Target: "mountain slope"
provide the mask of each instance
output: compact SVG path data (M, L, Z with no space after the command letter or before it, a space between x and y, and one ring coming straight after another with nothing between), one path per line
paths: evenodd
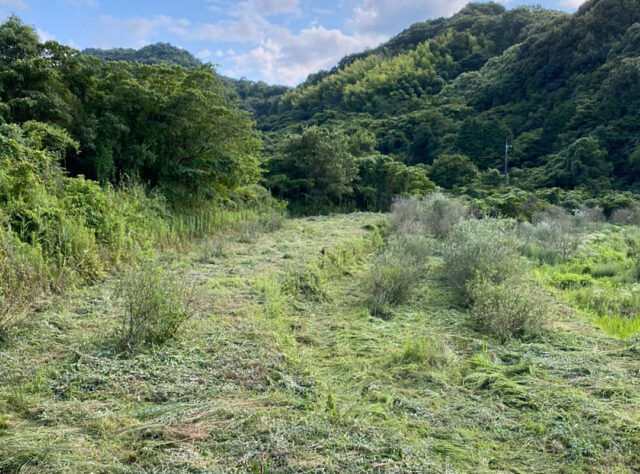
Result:
M376 150L406 163L430 165L439 155L465 154L482 170L502 167L505 139L514 143L511 159L513 184L528 188L558 186L566 188L583 187L597 193L613 188L637 190L640 186L640 94L636 85L640 76L640 2L636 0L593 0L584 4L575 15L535 8L516 8L508 11L498 4L471 4L450 19L440 19L414 25L377 49L344 58L334 70L315 74L297 88L283 95L276 114L258 117L261 129L271 132L271 147L304 123L342 128L351 133L360 127L376 134Z
M201 61L196 58L189 52L185 50L166 43L155 43L137 50L133 49L114 48L106 50L95 48L89 48L82 51L83 55L97 57L105 61L124 61L133 63L137 62L150 65L158 64L169 65L177 65L185 67L196 67L202 65Z

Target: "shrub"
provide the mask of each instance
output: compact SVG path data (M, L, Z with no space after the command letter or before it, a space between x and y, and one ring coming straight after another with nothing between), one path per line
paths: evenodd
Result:
M388 316L392 306L407 302L419 277L419 270L414 261L410 256L388 252L385 252L377 257L372 266L367 282L367 292L370 296L370 308L373 315L378 316Z
M528 258L535 261L540 264L554 265L559 264L562 260L561 256L555 251L551 249L534 244L525 244L521 249L522 254Z
M387 251L396 255L404 255L411 260L412 265L420 269L424 267L428 257L433 254L434 246L434 241L421 235L402 234L393 237L389 242Z
M573 288L593 285L595 282L592 276L587 274L567 273L558 273L553 275L551 279L551 283L555 286L562 289L569 289Z
M226 252L225 248L228 243L225 235L221 234L210 238L205 239L202 243L200 250L199 262L205 264L212 263L216 259L222 258L226 256Z
M640 225L640 204L634 202L628 207L615 210L610 218L611 222L618 224L625 225Z
M532 220L532 224L521 224L519 228L519 234L524 241L530 243L534 243L539 246L549 249L559 255L562 260L566 260L577 251L582 241L584 228L587 222L586 218L581 214L573 215L561 208L553 206L535 215Z
M392 227L397 233L406 234L428 233L438 238L444 238L457 223L468 215L468 211L465 205L460 199L448 197L440 193L434 193L420 200L413 198L403 198L394 201L390 220Z
M126 273L116 286L116 297L120 300L122 308L119 339L121 347L131 352L135 352L139 347L161 344L174 337L181 325L193 314L195 287L189 287L170 274L150 263L145 263Z
M619 263L615 262L604 262L596 264L591 273L595 278L608 278L614 277L623 272L623 268Z
M473 303L471 312L475 322L480 330L493 334L503 342L514 337L532 336L540 333L548 321L551 310L550 298L536 283L520 278L508 279L498 284L480 276L469 285L469 292Z
M422 232L422 223L419 218L419 213L418 208L420 200L414 197L409 198L398 198L393 200L389 223L392 231L401 234L416 234Z
M442 253L446 277L453 286L466 293L468 283L478 275L497 283L515 273L518 265L517 256L517 239L512 225L507 221L501 221L494 219L477 220L473 219L462 221L455 226L442 247Z
M441 194L434 194L421 201L419 207L419 214L424 230L437 238L442 238L446 237L454 226L468 215L466 207L461 200L454 198L449 198Z

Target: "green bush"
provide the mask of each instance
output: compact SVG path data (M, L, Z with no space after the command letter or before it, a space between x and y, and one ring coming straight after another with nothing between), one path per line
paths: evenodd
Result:
M457 223L467 217L468 211L465 205L460 199L447 197L441 194L434 194L421 201L418 209L420 219L426 232L438 238L445 238Z
M422 235L408 234L400 234L393 237L388 244L388 252L397 255L405 255L411 262L411 264L419 269L423 268L429 256L434 254L435 244L433 240Z
M442 246L442 256L444 260L444 269L446 277L453 286L467 294L467 285L478 275L498 283L516 273L520 263L518 258L517 249L518 243L514 227L510 222L493 219L486 219L480 220L472 219L462 221L453 228L449 236Z
M392 306L407 303L420 276L420 271L411 256L389 252L385 252L377 257L373 264L366 283L367 292L370 296L370 307L372 315L385 317L389 315Z
M469 292L473 303L471 312L475 322L480 330L495 335L503 342L511 338L530 336L538 334L543 330L550 317L551 311L550 297L534 282L519 278L508 279L498 284L488 279L481 277L473 281L469 286Z
M194 287L189 287L177 278L151 263L145 263L127 272L116 286L115 295L121 304L121 326L119 332L119 342L121 347L130 352L134 352L140 348L163 343L175 336L181 325L194 314Z
M519 234L524 241L530 243L534 243L539 246L546 248L556 253L564 260L575 254L583 240L583 235L588 222L584 214L571 214L559 207L551 206L545 210L534 215L532 220L532 224L521 224L519 228Z
M592 276L587 274L567 273L556 273L551 277L551 281L552 285L562 289L569 289L593 285L595 282Z
M604 262L595 265L590 274L595 278L609 278L614 277L623 272L623 268L621 267L620 263L614 262Z

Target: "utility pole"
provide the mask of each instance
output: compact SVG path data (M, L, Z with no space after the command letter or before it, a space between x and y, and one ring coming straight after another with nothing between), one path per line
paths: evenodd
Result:
M508 156L509 150L513 147L508 142L507 140L505 143L505 155L504 166L505 182L505 186L508 186Z

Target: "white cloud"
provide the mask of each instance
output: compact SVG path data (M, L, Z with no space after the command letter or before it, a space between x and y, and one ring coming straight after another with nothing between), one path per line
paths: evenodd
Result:
M45 42L51 40L55 40L55 36L54 35L50 33L40 29L36 29L36 32L41 42Z
M23 0L0 0L0 6L4 6L12 9L21 10L28 10L29 8L28 4Z
M197 23L162 15L145 18L118 19L110 16L101 16L100 34L93 39L93 45L100 47L140 47L153 41L166 39L166 34L170 33L184 42L200 43L196 56L202 59L225 56L221 48L212 53L222 43L233 45L226 52L226 73L231 75L260 77L266 81L293 85L303 80L311 73L332 67L344 56L379 44L413 23L437 17L451 15L467 4L468 0L394 0L352 0L352 17L345 21L346 30L327 29L316 21L301 31L292 31L285 21L275 20L271 17L285 14L285 20L300 16L300 0L243 0L236 3L228 0L207 0L206 6L220 20L210 23ZM314 9L307 4L305 12Z
M353 17L347 21L347 27L353 32L375 32L389 35L398 33L412 24L439 17L452 15L467 4L469 0L396 0L392 2L385 0L361 0L353 11Z
M107 48L116 46L121 47L134 47L138 48L150 43L164 32L168 32L181 37L186 36L191 24L188 19L178 19L164 15L159 15L149 18L118 19L104 14L100 19L101 28L99 33L93 38L92 44L97 47Z
M211 57L212 54L210 50L208 49L203 49L196 54L196 56L198 59L205 60Z
M314 27L303 30L296 35L289 33L283 37L267 40L246 54L236 55L232 58L235 66L231 72L235 75L242 75L243 71L254 68L258 70L260 76L266 81L293 85L303 80L311 73L332 67L345 55L379 44L385 38L378 35L360 35L348 36L337 30L328 30L323 27Z
M577 8L581 6L586 0L560 0L559 3L560 6L570 8Z
M290 13L298 13L299 11L298 6L299 0L250 0L244 3L253 4L258 12L262 13L268 16L277 14Z

